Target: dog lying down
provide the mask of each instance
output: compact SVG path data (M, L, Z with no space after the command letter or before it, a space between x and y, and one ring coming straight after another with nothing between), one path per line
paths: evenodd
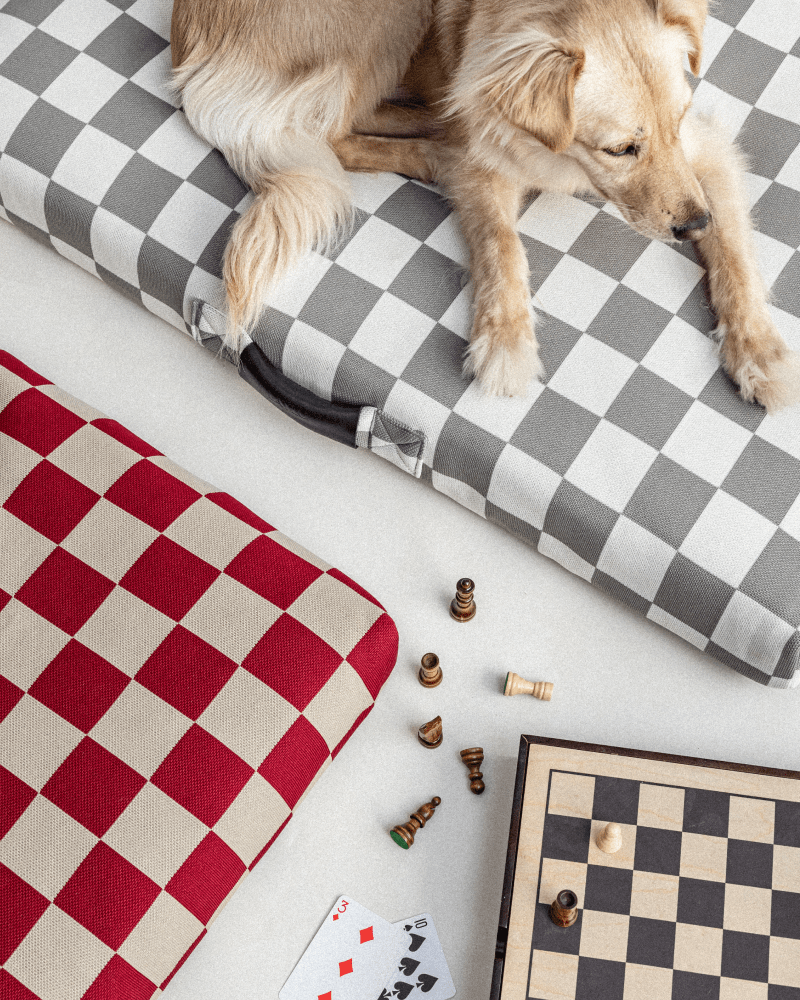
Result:
M774 410L800 399L800 356L789 351L769 315L766 290L756 265L740 154L715 123L694 113L682 59L699 73L706 0L175 0L172 24L174 79L191 126L222 153L256 197L233 228L224 256L224 272L229 317L226 338L232 348L258 317L276 282L314 246L323 245L348 218L351 207L346 170L393 171L441 185L456 208L469 251L474 288L474 320L464 363L490 395L518 395L541 373L526 257L515 227L522 199L531 190L590 194L613 203L635 231L663 242L691 240L706 272L722 363L744 397ZM388 100L399 90L414 100L402 106Z

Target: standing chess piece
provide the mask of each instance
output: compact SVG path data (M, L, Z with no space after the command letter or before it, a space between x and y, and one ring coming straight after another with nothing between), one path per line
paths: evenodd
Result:
M513 672L508 672L506 678L503 693L506 696L513 696L519 694L529 694L540 700L547 701L551 700L553 688L552 682L534 682L528 681Z
M413 845L416 832L431 818L436 808L441 802L440 797L435 796L430 802L421 806L417 811L412 814L408 823L396 826L389 832L392 838L402 849L407 849Z
M437 717L420 727L418 731L418 738L421 744L427 748L435 748L441 745L443 738L442 723L441 716Z
M609 854L615 853L620 850L622 843L622 829L619 823L610 822L599 832L596 838L596 845L602 851Z
M473 581L467 578L461 578L456 585L456 594L450 605L450 613L451 617L460 622L465 622L470 620L476 615L476 605L473 598L475 586Z
M578 915L576 894L570 890L562 890L551 905L550 912L551 919L559 926L564 927L568 927L575 923Z
M474 747L465 749L460 752L461 759L469 769L470 790L475 794L480 794L484 791L485 785L482 779L483 775L479 768L484 758L483 748L479 747Z
M439 662L438 656L433 653L425 653L421 660L421 667L418 673L418 677L421 684L427 688L431 688L435 687L441 683L443 675Z

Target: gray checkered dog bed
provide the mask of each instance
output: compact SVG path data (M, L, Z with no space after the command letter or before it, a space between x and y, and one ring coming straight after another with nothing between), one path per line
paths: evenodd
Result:
M800 407L773 417L741 400L721 370L708 333L713 323L692 249L651 242L630 231L610 205L542 194L529 203L518 225L531 262L533 298L545 316L540 335L548 380L519 399L487 399L460 371L470 323L465 251L455 219L435 188L385 174L352 176L358 223L328 256L314 254L284 282L239 364L243 376L304 422L353 445L369 447L481 515L507 528L565 566L754 680L785 688L800 682ZM220 156L193 134L168 87L170 1L157 0L0 0L0 211L4 217L216 351L223 292L219 266L228 232L250 196ZM797 0L720 0L706 30L704 75L696 87L696 104L714 108L739 137L752 162L748 182L757 221L756 241L763 271L773 288L776 322L794 348L800 347L800 9Z

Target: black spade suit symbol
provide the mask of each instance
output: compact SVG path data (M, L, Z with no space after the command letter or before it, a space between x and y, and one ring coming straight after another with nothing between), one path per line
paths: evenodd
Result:
M430 991L438 980L438 978L427 974L421 974L416 985L423 993Z
M405 1000L415 987L410 983L399 981L394 984L394 995L401 1000Z
M409 947L409 952L414 952L419 949L426 939L424 936L419 935L411 933L411 943Z
M420 963L417 961L408 957L404 957L399 964L399 970L405 977L411 977L419 965Z

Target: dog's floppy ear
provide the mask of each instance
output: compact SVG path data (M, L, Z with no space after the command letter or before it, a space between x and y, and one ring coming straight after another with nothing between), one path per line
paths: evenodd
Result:
M675 26L683 30L689 43L688 56L690 68L695 77L699 75L702 61L702 39L708 8L708 0L649 0L660 22L666 26Z
M482 97L497 107L506 119L528 132L554 152L564 151L573 140L575 131L574 100L575 84L583 69L585 59L583 51L539 32L533 32L517 36L513 36L491 50L490 58L484 61L481 84Z

